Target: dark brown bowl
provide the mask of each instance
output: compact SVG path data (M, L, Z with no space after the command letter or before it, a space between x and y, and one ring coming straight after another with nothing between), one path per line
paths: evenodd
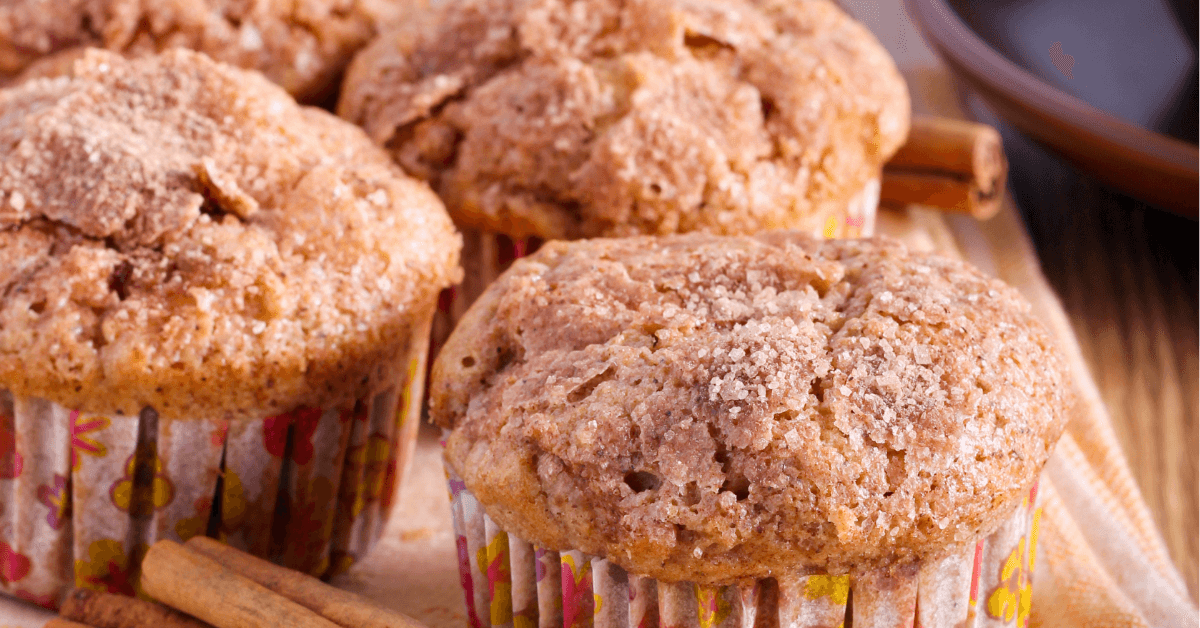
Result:
M1139 199L1195 220L1200 204L1200 155L1197 146L1128 122L1095 107L1049 84L999 53L967 26L946 0L906 0L909 14L958 79L975 92L1000 116L1028 135L1044 144L1102 183Z

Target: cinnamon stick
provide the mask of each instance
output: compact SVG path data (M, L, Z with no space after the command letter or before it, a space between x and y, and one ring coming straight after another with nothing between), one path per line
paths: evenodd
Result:
M986 219L998 212L1004 191L1008 167L999 133L990 126L961 120L917 115L913 121L908 140L884 166L881 190L881 202L897 204L920 204L968 214L980 219Z
M189 549L212 559L228 569L347 628L425 628L421 623L401 613L384 608L361 596L338 589L306 574L278 566L207 537L195 537L185 544Z
M175 542L163 540L154 544L145 556L142 568L142 585L145 592L162 603L201 619L218 628L273 628L277 626L288 626L294 628L337 628L336 624L246 578L232 572L211 558L192 551Z
M60 616L64 619L71 620L99 628L211 628L210 625L176 611L163 605L135 598L85 589L75 589L66 598L60 610Z

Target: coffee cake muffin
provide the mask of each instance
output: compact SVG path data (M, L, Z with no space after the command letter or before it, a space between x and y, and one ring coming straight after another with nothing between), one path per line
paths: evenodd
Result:
M415 0L307 0L303 2L244 2L233 0L174 0L170 2L143 2L139 0L11 0L0 5L0 83L18 75L34 64L55 56L77 57L85 47L101 47L130 54L146 54L178 47L199 50L223 62L261 71L301 100L312 102L332 96L348 59L385 24L398 19L422 2Z
M664 625L739 623L750 613L779 613L781 626L798 613L824 613L837 626L852 588L854 625L892 625L880 619L889 613L912 626L918 595L921 626L955 626L974 612L1027 614L1037 477L1066 423L1069 404L1064 368L1049 336L1016 291L954 259L913 252L888 239L820 242L798 233L781 232L752 238L699 235L550 243L506 272L471 308L434 363L430 415L447 433L446 452L460 533L487 556L473 586L485 588L468 603L495 613L493 545L505 533L513 613L535 612L543 588L535 573L561 560L564 626L579 612L601 622L603 605L657 590L657 611ZM576 594L585 574L601 606ZM727 604L722 619L704 618L709 604ZM635 627L646 608L617 621Z
M212 534L306 571L325 573L333 559L362 552L378 533L417 421L430 323L439 291L458 279L459 239L440 201L427 185L405 176L360 130L318 109L302 107L260 75L217 63L200 54L179 50L136 60L90 50L65 77L32 80L0 93L0 415L0 461L21 461L0 474L0 544L28 568L0 581L0 588L52 606L72 584L133 593L139 549L157 539Z
M747 235L765 230L795 229L830 238L872 234L882 164L903 144L909 128L910 104L906 86L890 57L867 29L826 0L638 0L464 0L440 3L379 37L354 59L343 86L338 114L360 125L409 172L431 182L464 232L466 282L442 304L448 320L436 324L435 343L445 336L472 301L511 260L536 249L541 240L699 231Z
M904 82L889 55L867 30L829 1L666 1L469 0L443 3L378 38L356 58L346 78L339 113L362 126L409 171L432 182L458 224L517 237L570 238L705 230L722 234L787 228L821 231L828 216L843 216L848 203L879 175L882 164L905 141L909 121L909 100Z

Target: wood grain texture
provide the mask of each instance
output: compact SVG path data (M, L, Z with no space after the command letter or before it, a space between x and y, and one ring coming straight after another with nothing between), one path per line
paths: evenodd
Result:
M1198 597L1197 572L1200 513L1198 391L1197 224L1148 207L1107 190L1045 154L1039 147L1008 132L1004 138L1013 168L1012 189L1039 254L1046 277L1062 299L1137 482L1194 599Z

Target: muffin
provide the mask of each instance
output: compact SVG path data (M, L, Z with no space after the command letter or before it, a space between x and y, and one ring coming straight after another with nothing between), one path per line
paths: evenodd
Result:
M246 68L259 70L301 100L315 102L333 95L348 59L388 21L396 20L418 3L414 0L307 0L303 2L236 2L228 0L175 0L171 2L142 2L138 0L10 0L0 5L0 83L16 76L34 65L80 56L84 48L92 46L133 54L146 54L177 47L199 50L221 61Z
M535 250L541 240L701 231L725 234L747 234L776 229L796 229L827 237L871 234L882 165L902 144L909 128L910 106L906 87L891 58L867 29L826 0L639 0L464 0L444 3L416 14L363 49L349 68L338 107L340 115L360 125L409 172L430 182L464 232L466 281L445 305L454 320L511 259Z
M198 53L178 50L136 60L92 50L75 63L70 76L32 80L0 93L0 497L0 553L8 559L0 589L53 608L71 585L135 594L138 556L153 541L207 534L316 575L344 566L376 539L415 436L431 322L438 292L458 278L459 239L442 204L426 184L407 177L360 130L320 110L302 107L260 75L219 64Z
M549 243L536 254L517 262L473 304L434 365L429 415L447 431L445 450L469 609L478 624L531 626L754 625L754 616L784 625L836 626L846 617L859 626L958 626L972 616L1025 625L1036 531L1036 480L1065 424L1070 405L1062 359L1027 304L1014 290L957 260L912 252L891 239L820 241L792 231L754 237L691 235Z

